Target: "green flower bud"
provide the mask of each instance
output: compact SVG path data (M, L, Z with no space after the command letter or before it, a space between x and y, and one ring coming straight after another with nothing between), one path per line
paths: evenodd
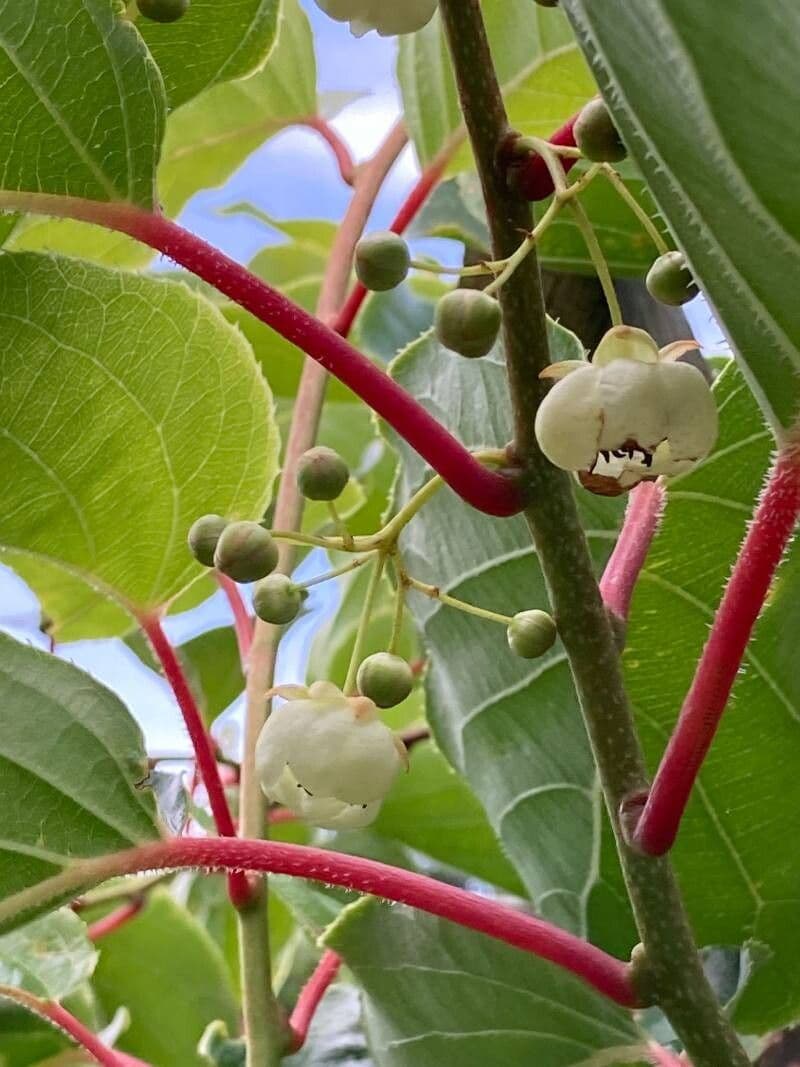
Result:
M197 561L209 568L214 566L214 554L219 540L228 523L227 519L215 514L208 514L197 519L190 528L187 539L190 551Z
M388 291L399 285L407 276L410 266L410 254L406 242L399 236L389 231L382 231L367 235L358 242L355 253L355 267L358 278L367 289L374 291Z
M190 0L137 0L137 6L141 15L151 20L161 23L169 23L177 21L189 10Z
M308 594L306 590L292 582L288 576L274 572L259 582L254 591L253 604L256 615L264 621L276 625L284 625L293 621L298 614L302 605Z
M362 662L357 673L357 684L360 693L371 700L380 708L389 708L397 705L407 698L413 689L414 677L411 667L405 660L396 655L384 652L371 655Z
M296 478L298 487L305 498L317 501L331 501L336 499L343 491L349 479L349 470L343 458L335 451L324 446L317 446L303 453L298 462Z
M655 260L646 277L646 285L649 292L659 302L672 306L679 306L698 296L699 290L687 265L683 254L678 251L672 251L662 255Z
M440 343L445 347L467 358L477 358L487 355L498 338L502 317L498 301L480 290L468 289L456 289L447 294L438 302L435 313L435 334Z
M528 659L539 658L553 646L557 636L556 624L549 614L540 610L530 610L516 614L509 625L507 631L508 642L511 649L518 656Z
M585 105L574 124L574 134L576 143L585 157L594 162L620 162L628 153L604 101L597 97Z
M234 581L248 583L263 578L274 570L278 562L278 547L268 531L255 522L248 521L232 522L225 529L218 541L214 555L214 566Z

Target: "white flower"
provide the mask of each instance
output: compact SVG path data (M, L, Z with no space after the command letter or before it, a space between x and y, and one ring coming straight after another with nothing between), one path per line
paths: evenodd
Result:
M439 0L316 0L317 6L336 21L349 21L352 34L360 36L374 29L382 36L412 33L420 29L431 20Z
M541 450L555 466L576 472L582 485L601 495L618 495L642 481L685 472L711 452L717 436L718 422L715 402L703 374L691 364L675 361L684 353L698 346L693 342L678 342L659 350L647 332L625 326L612 328L598 345L593 362L567 361L551 365L540 376L559 379L537 411L535 430Z
M269 799L283 805L308 822L326 829L362 828L374 820L401 767L407 766L405 746L379 718L376 705L365 697L345 697L338 687L328 682L315 682L308 688L297 686L278 687L273 693L285 698L286 702L274 708L259 737L256 752L256 768L262 788Z

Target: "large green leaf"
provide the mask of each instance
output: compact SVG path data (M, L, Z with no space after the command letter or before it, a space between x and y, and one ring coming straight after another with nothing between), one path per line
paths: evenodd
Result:
M192 0L189 10L176 24L162 24L140 17L137 21L137 27L161 70L170 107L175 108L212 86L242 77L253 72L264 63L274 42L277 28L279 0L226 0L222 17L219 0Z
M20 929L0 937L0 985L23 989L45 1000L58 1001L74 992L90 978L97 962L98 954L88 937L86 924L70 909L62 909L32 922Z
M414 593L409 598L431 659L427 688L428 717L441 750L468 782L486 810L489 820L539 909L550 919L578 931L585 931L587 895L595 882L600 827L604 816L600 790L563 648L558 644L545 658L523 662L510 653L503 627L448 608ZM495 520L468 508L449 490L441 490L407 528L399 544L409 573L462 599L505 614L536 607L547 608L547 594L524 519ZM429 334L410 347L393 365L393 376L442 420L470 447L501 447L512 437L505 371L499 348L483 360L466 361L442 349ZM620 509L617 503L582 493L581 504L587 535L598 571L615 541ZM398 486L400 504L426 479L424 464L400 440L395 442L403 460ZM580 358L583 350L574 334L554 325L550 335L555 358Z
M516 873L501 851L482 808L463 780L452 769L432 744L428 742L414 745L410 757L410 772L402 775L384 802L372 829L444 864L520 895L524 892Z
M141 732L120 700L88 675L69 664L0 633L0 809L3 815L0 837L0 899L21 891L61 871L73 858L97 856L131 847L160 836L152 794L141 786L148 773Z
M221 1019L233 1033L237 1026L237 1010L226 966L220 951L202 925L167 893L157 891L150 895L146 908L134 920L103 939L101 957L95 973L94 985L103 1006L109 1014L124 1005L130 1013L132 1023L120 1038L119 1047L157 1067L207 1067L196 1051L197 1045L208 1023Z
M547 136L595 93L594 83L578 50L563 14L556 10L546 10L528 0L486 0L482 6L498 75L505 92L510 118L515 127L527 134ZM441 150L451 148L460 143L464 135L453 75L440 21L437 15L421 32L401 38L398 71L407 123L422 166L433 160Z
M297 0L284 0L278 31L278 40L266 66L250 78L216 85L170 115L158 181L160 198L169 214L175 215L192 194L199 190L222 184L259 145L286 126L317 113L316 65L309 23ZM216 19L224 23L227 18L227 6L223 17L216 1Z
M751 937L774 954L756 969L736 1008L736 1019L744 1030L764 1031L796 1019L800 1010L800 982L796 962L800 947L800 883L792 847L800 801L800 684L795 651L800 599L800 550L796 545L781 570L747 653L729 707L695 789L673 854L697 935L702 944L739 945ZM772 438L740 373L732 366L719 378L716 389L721 415L721 433L715 452L694 472L672 482L663 525L651 549L634 598L624 662L628 686L652 767L662 752L689 684L770 460Z
M774 0L755 9L748 0L728 0L722 19L717 5L685 0L650 0L632 5L627 0L565 0L564 6L573 20L615 117L664 214L685 251L701 285L720 316L748 380L775 431L792 425L800 400L800 308L796 288L796 268L800 251L800 218L791 178L800 164L800 149L794 132L800 103L800 83L796 77L800 8L793 0ZM741 92L741 86L757 86L757 93Z
M325 936L324 942L342 955L365 992L364 1021L377 1067L486 1067L487 1063L511 1067L584 1067L596 1053L613 1049L630 1050L644 1041L630 1014L607 1001L570 974L538 958L455 925L401 906L392 908L367 897L346 909Z
M169 600L201 572L186 550L185 534L195 517L209 511L245 517L262 514L275 475L277 442L270 397L247 344L212 305L179 283L111 272L74 261L25 254L0 259L0 322L3 332L0 464L13 475L6 487L0 530L0 551L38 593L63 636L91 636L122 631L128 625L117 603L132 610L152 608ZM116 600L111 611L105 596Z
M607 181L597 178L580 197L588 214L612 273L616 276L642 277L650 267L656 254L651 240L631 211ZM458 239L489 254L490 241L479 181L475 173L463 173L439 186L415 223L414 232ZM563 212L546 230L537 246L542 267L552 270L593 274L594 268L583 237L570 212ZM653 205L643 182L630 167L626 167L625 183L640 203L652 214Z
M154 177L162 140L164 116L164 88L159 72L134 27L114 14L109 0L59 0L57 15L48 0L1 0L0 5L0 83L3 87L3 106L0 110L0 157L4 162L0 185L5 189L70 195L105 201L125 200L150 208L154 199Z
M307 1040L300 1052L283 1060L286 1067L373 1067L361 1025L361 1004L357 988L337 981L328 989L312 1021Z

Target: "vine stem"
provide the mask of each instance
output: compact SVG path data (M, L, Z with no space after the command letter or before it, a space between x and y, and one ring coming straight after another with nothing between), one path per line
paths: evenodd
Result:
M87 927L86 933L89 940L96 942L121 928L137 916L146 904L143 895L134 898Z
M631 491L621 532L613 551L606 564L600 584L600 593L607 608L620 620L627 621L633 591L659 524L665 501L664 486L659 482L644 482Z
M292 1042L291 1051L296 1052L305 1045L312 1020L326 992L337 976L342 964L341 958L334 950L326 949L313 973L303 988L291 1014L289 1024L292 1031Z
M234 621L234 627L238 645L243 674L247 674L247 666L253 635L253 620L249 613L236 583L222 572L215 570L214 575L230 606Z
M794 533L800 513L800 447L795 440L780 451L768 479L723 596L674 732L671 737L633 834L633 841L644 853L661 856L673 844L694 783L717 730L739 670L753 629L767 597L773 578Z
M223 253L169 219L128 204L99 202L33 193L0 192L0 209L14 209L90 222L127 235L154 248L199 277L272 328L344 383L416 450L467 503L488 514L506 516L520 512L523 503L517 483L502 474L483 467L459 441L382 369L348 343L340 332L304 310ZM347 307L348 316L354 312L352 306Z
M319 320L332 326L334 336L347 334L364 296L345 301L355 246L364 229L380 189L408 140L403 124L393 126L372 160L359 169L352 198L337 233L326 268L317 308ZM285 1033L272 989L268 928L264 918L267 889L265 884L258 894L260 909L238 914L244 1015L248 1067L269 1067L281 1058ZM265 694L273 687L280 629L259 621L256 627L247 676L244 752L240 798L240 830L245 837L264 837L269 826L265 803L255 771L254 758L256 743L269 711ZM300 457L316 440L327 380L325 366L308 358L304 364L285 451L284 465L277 493L274 524L291 530L300 528L304 502L296 483L296 467ZM293 546L288 542L280 545L279 570L291 574L294 557Z
M81 1047L98 1063L106 1067L150 1067L144 1061L111 1048L65 1009L55 1002L45 1001L22 990L0 985L0 999L7 999L12 1001L49 1022L62 1031Z
M642 856L627 844L620 825L619 806L625 797L647 786L646 767L622 678L610 617L602 601L568 475L549 464L539 449L534 430L535 414L545 392L538 375L549 365L546 320L537 256L535 249L498 293L503 317L503 335L515 431L514 451L524 472L523 482L531 503L525 511L575 685L599 775L643 949L643 959L637 961L635 984L658 1001L698 1067L747 1067L749 1061L705 977L673 871L667 859ZM509 256L518 244L518 233L532 231L531 209L509 183L507 146L512 139L478 0L440 0L439 6L454 67L459 94L481 182L492 236L492 259Z
M237 830L226 797L211 739L206 729L198 706L177 656L164 631L159 617L154 614L142 614L137 618L160 663L180 709L194 751L197 768L208 795L209 803L218 832L223 836L235 838ZM240 908L248 904L252 893L246 879L242 874L233 873L229 879L229 896L235 907Z
M322 117L317 115L311 115L301 120L298 124L314 130L320 134L330 147L334 155L342 179L347 185L354 186L357 173L357 165L347 144L330 123Z
M76 861L61 873L0 902L0 924L25 909L37 907L61 895L117 876L146 870L195 868L284 874L338 886L401 903L458 924L535 955L573 973L612 1001L629 1008L642 1007L644 1002L632 983L630 965L557 926L501 903L426 876L361 857L316 848L273 841L219 838L177 838L156 842L100 858Z

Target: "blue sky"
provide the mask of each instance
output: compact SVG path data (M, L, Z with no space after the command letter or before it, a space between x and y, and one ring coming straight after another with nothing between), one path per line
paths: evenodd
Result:
M341 217L350 193L341 180L329 148L314 132L291 128L258 149L225 187L200 194L188 205L180 219L185 226L208 239L239 260L247 262L262 245L279 239L270 230L243 216L221 216L221 209L246 199L276 218ZM334 118L334 124L360 160L370 155L398 115L399 105L394 76L395 42L372 34L360 39L353 38L346 26L329 20L311 0L302 0L313 24L317 48L320 93L339 92L358 94L358 98ZM137 658L118 640L64 645L57 650L118 691L145 729L150 749L157 752L189 751L181 721L165 681L142 666ZM40 611L35 595L10 571L0 566L0 626L19 637L47 644L38 630ZM330 612L336 592L328 586L316 590L307 605L313 610L298 623L285 642L278 677L282 681L302 681L305 650L321 615ZM410 148L396 165L376 204L370 226L383 228L393 216L417 170ZM183 617L168 620L169 635L177 642L229 621L227 605L219 593L203 607ZM696 301L691 310L692 324L699 337L718 350L719 331L702 301ZM305 578L326 568L322 554L312 554L302 565ZM220 725L235 723L238 709L233 707Z

